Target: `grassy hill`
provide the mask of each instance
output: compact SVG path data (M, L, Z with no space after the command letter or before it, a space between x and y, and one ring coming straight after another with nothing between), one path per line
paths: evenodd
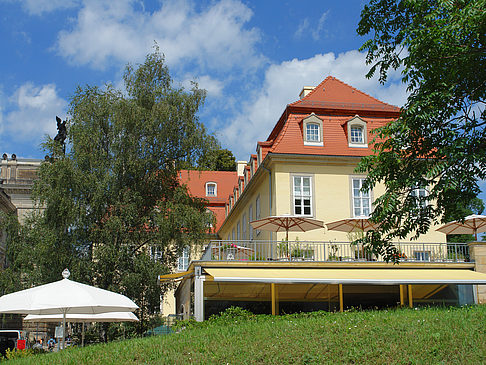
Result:
M129 340L66 350L60 353L32 356L24 359L10 360L8 364L185 364L193 363L212 364L324 364L328 363L367 364L486 364L486 306L473 306L462 308L436 308L412 310L408 309L337 313L316 312L308 314L290 315L276 317L250 315L238 310L228 311L220 317L200 324L190 323L179 333L169 335Z

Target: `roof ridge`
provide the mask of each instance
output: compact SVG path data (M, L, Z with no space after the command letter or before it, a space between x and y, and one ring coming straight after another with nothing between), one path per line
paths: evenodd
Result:
M328 76L316 86L306 95L302 98L292 103L288 104L289 105L295 105L295 104L300 102L307 98L318 90L320 86L326 82L328 80L333 78L334 77L330 75Z
M346 83L334 76L330 75L329 75L311 91L305 96L302 98L292 103L288 104L288 105L292 106L296 105L301 102L308 98L320 89L321 86L329 80L335 80L340 83L354 90L363 95L372 99L380 104L386 105L392 107L400 109L398 106L384 102L361 90L360 90L353 86Z
M350 85L335 77L333 77L334 79L342 84L347 86L360 93L371 98L376 101L382 104L388 105L394 107L398 107L395 105L389 104L378 99L369 94L368 94L363 91L356 88L351 85Z

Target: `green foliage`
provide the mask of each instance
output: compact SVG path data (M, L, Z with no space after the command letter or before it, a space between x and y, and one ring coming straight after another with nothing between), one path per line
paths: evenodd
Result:
M166 336L158 336L71 349L57 353L23 359L17 363L26 364L157 364L161 363L176 364L302 364L306 363L317 364L474 364L483 363L486 340L484 333L484 323L486 316L486 306L474 306L461 308L435 308L411 310L353 311L342 313L315 312L281 316L259 315L251 319L236 316L228 321L213 321Z
M211 153L206 153L200 162L199 167L207 170L220 171L236 171L236 163L235 158L233 154L230 150L226 149L217 149Z
M471 203L479 193L478 180L486 179L486 117L484 106L486 91L486 59L485 55L486 13L486 0L433 1L391 0L372 0L364 8L358 28L359 35L372 35L361 48L367 51L367 62L372 64L368 78L378 71L382 82L386 81L391 70L401 70L403 82L407 84L410 95L399 119L375 131L374 155L362 159L357 171L369 174L364 189L369 188L382 181L385 185L386 192L375 201L374 220L380 223L381 239L388 241L394 238L404 238L411 234L415 238L428 231L431 225L445 220L446 214L455 215L460 208ZM428 189L427 197L418 197L410 194L417 186Z
M23 226L10 222L7 280L2 278L4 292L27 286L58 280L63 269L68 267L72 273L72 279L127 295L139 305L137 329L139 333L144 333L150 316L159 310L161 288L157 282L157 275L169 272L184 247L202 243L211 216L207 213L204 201L190 196L185 186L180 185L178 171L188 165L197 165L200 159L215 148L215 139L207 134L204 127L198 120L197 113L204 100L205 92L195 86L188 91L173 85L163 58L156 49L139 67L127 66L124 76L125 92L108 85L103 88L90 86L78 87L71 101L67 126L68 136L65 155L57 142L48 138L44 145L51 159L42 165L34 189L34 196L45 209ZM163 254L157 262L150 255L151 249ZM106 340L109 325L105 324L101 329Z
M212 315L209 319L209 321L220 323L220 324L225 323L227 324L236 322L238 321L255 319L257 317L253 313L240 307L231 306L224 311L217 315Z
M444 221L450 222L448 221L460 220L469 215L476 214L482 214L484 210L484 204L482 200L478 198L474 198L469 204L461 203L455 207L452 213L448 211L444 217ZM461 243L468 242L476 240L475 239L474 235L470 234L456 234L452 235L447 235L447 242L452 242Z
M46 351L42 349L25 349L21 350L15 349L7 349L6 352L5 356L7 360L11 360L16 359L30 357L34 355L38 355L46 353Z

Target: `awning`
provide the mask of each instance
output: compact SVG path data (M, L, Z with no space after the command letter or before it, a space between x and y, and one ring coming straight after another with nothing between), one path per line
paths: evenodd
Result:
M193 274L194 272L194 270L191 270L183 272L170 274L163 275L159 275L158 278L159 282L162 282L177 279L185 277Z
M464 269L386 269L296 269L250 268L205 268L205 272L209 275L206 280L212 280L218 282L242 282L265 283L297 284L306 283L341 284L397 285L402 284L486 284L486 274Z

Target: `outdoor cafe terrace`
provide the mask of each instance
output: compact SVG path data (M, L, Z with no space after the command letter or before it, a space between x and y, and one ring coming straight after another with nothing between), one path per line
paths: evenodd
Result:
M383 257L372 253L365 248L352 242L282 241L281 242L252 240L213 240L207 245L200 261L246 261L257 262L290 261L297 262L301 261L322 262L385 262ZM397 249L400 262L459 263L472 262L469 253L469 246L465 243L434 243L400 242L394 244Z

